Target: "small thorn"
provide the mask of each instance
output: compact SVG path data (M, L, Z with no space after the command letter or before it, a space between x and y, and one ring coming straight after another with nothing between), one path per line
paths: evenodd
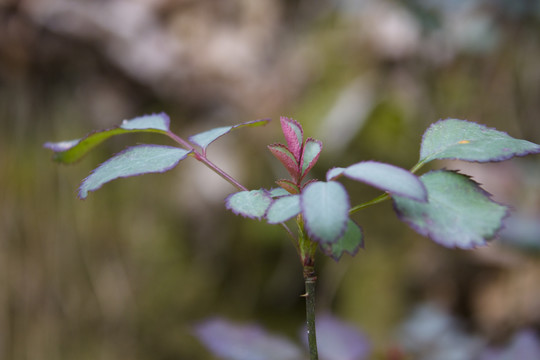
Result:
M302 297L308 297L308 293L307 292L301 295L299 296Z

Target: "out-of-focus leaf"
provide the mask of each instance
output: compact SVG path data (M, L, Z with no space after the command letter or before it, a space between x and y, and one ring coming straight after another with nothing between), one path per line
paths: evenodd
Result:
M301 211L300 206L300 195L289 195L274 200L268 209L266 216L268 223L272 224L276 224L284 222L288 220L297 215Z
M364 239L362 230L354 221L349 219L346 230L343 236L334 243L329 244L321 247L325 254L331 257L337 262L346 251L348 253L352 256L356 255L359 249L364 247Z
M305 228L312 239L321 243L332 243L338 240L343 234L347 228L348 214L350 206L347 192L343 186L339 183L334 181L328 182L313 182L305 188L301 195L301 207L305 223Z
M486 241L494 236L501 227L503 218L507 215L507 208L491 200L489 195L467 176L452 171L440 170L427 173L420 177L428 192L428 203L422 203L399 196L393 196L394 206L399 218L420 234L427 236L436 242L447 247L455 247L467 249L485 245Z
M516 249L527 252L532 252L538 254L540 251L540 217L535 217L517 213L512 213L509 217L504 220L504 226L500 233L500 242L506 246L510 246Z
M235 125L215 128L195 135L190 136L188 139L193 143L201 147L204 152L209 145L220 137L228 133L233 130L248 126L252 127L264 125L268 123L271 119L263 119L257 120L250 121Z
M285 145L279 144L273 144L268 146L268 148L273 155L282 163L287 170L291 176L296 181L300 176L299 166L294 156Z
M311 138L308 138L305 143L301 157L301 162L300 160L301 168L301 178L303 178L311 169L314 166L318 159L322 150L322 142Z
M142 132L147 132L167 134L169 130L169 117L164 113L147 115L128 120L124 120L121 125L113 128L90 133L85 138L54 143L50 142L44 144L45 147L55 152L53 159L56 161L67 164L75 162L79 160L91 150L106 140L113 136L129 133Z
M391 194L409 198L413 200L424 202L427 200L427 192L422 182L415 175L408 171L399 167L388 164L372 161L365 161L349 166L343 170L343 175L352 179L363 182L387 192Z
M195 327L194 332L195 336L217 357L228 360L301 360L305 357L303 351L297 346L286 338L270 334L259 326L255 325L239 325L223 319L215 318L200 323Z
M505 348L489 348L485 350L479 360L536 360L540 359L540 340L533 330L525 329L516 334L509 345Z
M280 120L281 125L287 144L288 148L295 158L297 163L299 163L301 155L303 140L303 131L302 127L296 120L289 118L285 117L281 117Z
M239 214L245 217L261 219L266 212L272 201L270 194L265 189L258 189L260 190L242 191L229 195L226 200L226 208L232 211L236 214Z
M100 188L104 184L114 179L127 177L150 173L155 173L168 171L174 167L190 153L190 151L175 147L155 145L138 145L127 149L117 154L102 164L91 173L82 183L79 190L79 196L82 200L87 197L89 191L94 191Z
M464 331L457 320L435 305L427 303L421 305L416 308L411 316L400 326L398 333L399 343L412 360L466 360L477 359L485 343L479 338Z
M318 314L317 319L316 326L319 360L361 360L368 359L371 351L371 344L365 335L355 326L340 320L329 314ZM305 329L302 329L302 337L307 346L307 339L305 333Z
M462 120L452 119L448 119L439 121L431 125L426 131L423 136L420 154L420 162L425 163L437 159L456 159L468 161L483 162L493 162L506 160L515 156L522 156L535 153L540 153L540 145L527 141L513 138L503 132L478 124Z

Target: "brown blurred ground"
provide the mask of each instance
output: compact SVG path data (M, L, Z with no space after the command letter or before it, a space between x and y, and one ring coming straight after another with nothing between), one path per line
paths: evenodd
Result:
M235 190L204 168L187 162L166 175L151 175L110 183L83 202L75 198L77 183L110 154L136 142L163 141L158 137L128 137L111 140L76 166L61 167L50 161L50 154L41 147L44 142L76 138L93 129L111 127L123 119L165 110L171 117L173 130L186 136L205 129L265 117L291 116L302 122L308 135L321 139L326 146L313 176L323 177L326 169L372 158L410 168L416 161L421 134L430 123L447 116L477 121L540 144L540 10L536 1L407 1L280 1L260 0L194 1L144 0L132 1L0 0L0 359L205 359L209 356L189 333L192 323L214 314L260 321L272 330L295 336L303 317L301 273L293 248L279 228L233 216L223 208L223 197ZM429 299L438 302L492 340L525 325L540 325L539 265L533 255L495 246L485 251L466 252L445 249L417 236L395 218L388 203L356 216L366 233L366 251L337 263L319 259L320 306L362 326L381 350L391 342L393 329L414 303ZM210 157L249 187L271 187L274 178L285 175L265 150L265 144L282 141L276 121L265 128L241 130L211 146ZM502 200L539 217L538 158L474 170L481 182ZM378 194L362 186L346 183L358 203Z

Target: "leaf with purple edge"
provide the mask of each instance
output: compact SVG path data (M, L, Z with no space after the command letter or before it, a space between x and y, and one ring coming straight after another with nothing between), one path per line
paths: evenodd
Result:
M256 190L238 192L230 195L226 199L226 208L232 211L236 214L251 218L261 219L265 214L268 208L272 202L272 198L267 190L261 189Z
M285 196L275 199L267 210L266 217L269 224L276 224L284 222L290 219L299 214L301 210L300 205L300 195L288 195L290 196Z
M146 115L129 120L124 120L120 126L109 129L93 132L81 139L58 142L48 142L44 144L44 147L54 151L53 160L66 164L72 163L79 160L91 150L106 140L113 136L131 133L142 132L146 132L166 134L169 130L169 117L164 113L156 114Z
M349 253L352 256L357 255L356 254L360 248L364 248L364 238L363 233L361 227L357 225L354 221L349 219L347 224L347 228L343 236L339 238L336 242L321 247L322 251L327 255L331 257L336 261L340 261L339 260L345 252Z
M428 192L428 203L422 203L405 197L393 196L394 207L399 218L420 234L428 237L443 246L469 249L484 245L486 241L494 237L501 228L503 219L508 215L508 208L491 200L490 195L486 192L475 182L467 176L453 171L441 170L427 173L420 177Z
M300 174L299 167L294 156L288 149L285 145L279 144L268 145L268 148L273 155L281 162L295 181L299 178Z
M194 329L194 335L217 357L222 359L233 360L300 360L304 358L304 353L300 348L289 340L283 337L271 334L259 326L254 324L250 324L240 325L221 318L213 318L204 321L196 325Z
M342 184L333 181L327 182L323 182L317 181L306 186L301 195L301 207L304 218L304 225L309 235L313 240L323 244L336 242L343 234L347 228L348 214L350 206L347 192Z
M418 201L426 202L427 198L427 193L424 185L417 176L406 170L393 165L372 161L365 161L350 166L343 170L343 175L352 179L363 182L394 195L406 197Z
M281 179L276 181L276 184L280 186L281 188L285 189L288 193L293 194L298 194L300 193L300 189L299 188L296 184L289 180L283 179Z
M128 177L151 173L159 173L167 171L173 168L182 160L186 158L190 151L175 147L155 145L140 145L138 146L130 147L114 156L103 163L90 174L82 183L79 190L79 196L82 200L87 197L89 191L94 191L100 188L104 184L115 179Z
M338 167L334 167L327 171L326 178L327 181L335 180L342 176L345 169L346 168Z
M494 162L507 160L515 156L522 156L536 153L540 153L540 145L527 141L514 138L503 132L478 124L464 120L452 119L445 119L437 122L431 125L426 131L423 136L420 154L420 163L423 164L436 159L456 159L477 162Z
M201 147L205 151L208 146L217 139L233 130L248 126L252 127L264 125L268 123L271 119L263 119L259 120L255 120L242 123L230 126L219 127L193 135L188 138L191 142Z
M322 142L318 140L312 138L308 138L305 143L303 149L300 163L301 169L301 178L305 177L310 170L314 166L318 159L322 150Z
M298 163L300 160L302 150L303 138L303 131L302 127L296 120L289 118L285 117L281 117L280 120L281 125L288 147L288 148L295 158Z

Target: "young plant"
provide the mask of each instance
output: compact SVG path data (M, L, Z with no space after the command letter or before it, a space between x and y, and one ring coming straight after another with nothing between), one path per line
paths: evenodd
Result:
M235 125L216 128L184 139L170 131L168 115L161 113L123 121L120 126L91 133L82 139L44 144L54 152L54 160L66 164L75 162L95 147L110 137L126 133L147 132L163 134L176 142L179 146L170 146L147 144L130 147L112 157L96 168L80 185L79 197L83 199L109 181L119 178L171 170L182 160L191 157L207 166L239 191L227 196L225 206L236 214L255 219L265 219L268 223L281 225L291 239L302 263L305 286L307 331L310 359L318 359L315 325L315 257L317 250L337 261L346 252L353 256L365 245L361 227L349 216L366 207L391 199L398 217L417 232L446 247L468 249L484 245L496 235L509 211L508 207L491 200L490 195L468 176L455 171L437 170L416 176L421 167L434 160L455 159L476 162L494 162L540 152L540 145L511 137L505 133L471 122L454 119L441 120L431 125L423 135L419 160L410 171L392 165L374 161L362 161L344 168L336 167L328 170L325 181L307 180L307 175L317 161L322 150L322 142L309 137L305 139L302 126L293 119L281 117L280 121L286 144L273 144L268 146L269 150L283 165L291 178L276 180L278 188L249 190L209 160L206 151L208 146L223 135L242 127L268 124L268 119L251 121ZM342 176L370 185L383 191L381 195L372 200L351 206L347 189L338 181ZM286 223L290 220L296 223L297 231L293 232Z

